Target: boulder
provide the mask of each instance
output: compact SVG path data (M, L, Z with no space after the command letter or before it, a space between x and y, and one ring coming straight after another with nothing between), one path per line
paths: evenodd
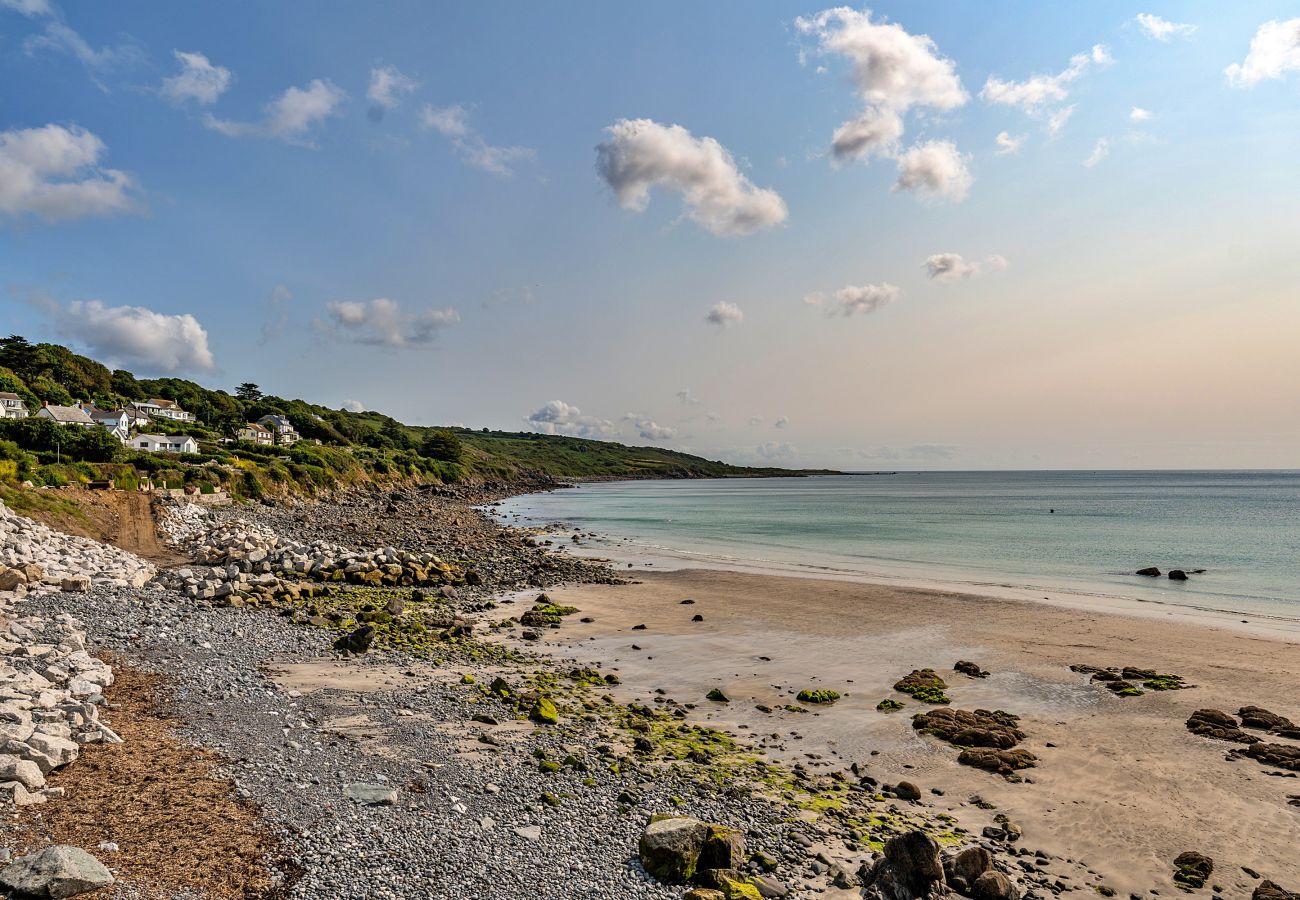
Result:
M362 655L367 652L372 643L377 632L373 625L366 624L339 638L334 645L334 649Z
M697 873L700 855L709 831L707 824L692 817L671 816L666 818L652 819L646 826L639 840L638 849L640 861L648 873L660 881L679 884L689 882Z
M683 894L683 900L728 900L721 891L710 888L694 888Z
M27 584L27 580L25 576L20 570L7 568L0 571L0 591L12 591Z
M529 716L533 721L541 724L554 725L558 723L558 711L554 703L549 698L539 697L533 704L529 712Z
M1019 717L1004 711L979 709L972 711L954 709L946 707L916 714L913 718L913 728L924 733L932 734L956 746L1010 749L1025 738L1025 733L1018 728Z
M865 890L863 896L872 900L919 900L946 895L946 885L943 867L940 861L938 844L928 835L920 831L911 831L890 839L885 845L883 854L868 868L860 872Z
M1137 570L1136 574L1141 576L1152 577L1158 577L1162 574L1160 569L1154 566L1150 566Z
M7 755L0 755L0 782L15 782L19 783L28 790L39 790L45 786L45 776L35 762L15 756Z
M1214 866L1211 858L1195 851L1186 851L1175 857L1173 879L1177 884L1192 888L1202 888L1212 873Z
M1233 717L1220 710L1207 708L1194 711L1185 724L1188 730L1197 735L1222 740L1246 744L1257 743L1261 738L1244 732Z
M944 862L946 880L956 888L968 894L971 885L982 875L992 869L992 857L988 850L982 847L968 847Z
M1264 880L1255 888L1250 900L1300 900L1300 893L1293 892L1286 890L1269 880Z
M1018 887L1004 874L993 869L982 874L972 883L970 894L972 900L1019 900L1020 894Z
M907 781L900 781L894 788L894 793L899 799L907 801L918 801L921 797L921 790L914 784Z
M963 749L958 758L959 763L999 774L1008 777L1018 770L1035 767L1036 763L1036 756L1023 748L1004 750L989 748Z
M1188 580L1188 576L1185 571L1178 569L1174 569L1169 572L1167 577L1171 580L1180 581L1184 581Z
M895 683L894 689L898 691L909 695L920 701L935 704L947 704L951 699L943 692L947 687L946 682L932 669L926 668L913 671Z
M971 661L963 660L959 660L954 665L954 671L975 678L986 678L990 675L988 671L982 669L978 664Z
M19 858L0 872L0 884L21 895L54 900L71 897L111 885L114 880L108 869L92 856L79 848L66 845L55 845L30 855Z
M65 592L85 592L90 589L91 581L89 577L82 575L75 575L62 578L60 582L60 589Z
M1245 751L1248 756L1264 764L1294 772L1300 771L1300 746L1289 744L1258 742L1253 744Z
M1244 706L1239 709L1238 713L1243 727L1254 728L1279 733L1296 730L1297 726L1289 719L1257 706Z
M389 786L381 784L357 783L344 784L344 793L346 797L360 804L370 806L394 806L397 801L397 790Z

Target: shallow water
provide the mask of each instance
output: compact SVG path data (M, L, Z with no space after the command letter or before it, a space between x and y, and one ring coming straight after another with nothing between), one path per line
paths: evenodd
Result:
M513 524L566 526L595 531L629 548L701 563L775 565L788 570L865 577L920 578L953 586L998 586L1153 601L1177 605L1291 619L1300 618L1300 471L1238 472L930 472L771 479L613 482L514 498L498 507L502 519ZM1208 570L1184 583L1136 576L1134 570L1147 566Z

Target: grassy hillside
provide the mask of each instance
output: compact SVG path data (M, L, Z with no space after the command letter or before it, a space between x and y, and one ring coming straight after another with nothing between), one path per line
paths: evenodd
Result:
M200 445L198 454L141 453L125 448L104 430L62 426L44 419L0 420L0 481L58 486L111 476L127 489L146 478L169 487L193 486L203 491L222 489L245 498L307 493L369 482L477 483L544 476L575 479L741 477L793 474L785 470L738 467L656 447L631 447L616 443L542 434L408 426L380 412L351 412L264 393L257 385L243 384L232 394L179 378L139 379L126 370L114 370L57 344L32 344L17 335L0 340L0 390L19 394L34 413L42 401L62 406L85 400L108 410L152 398L170 399L199 418L199 424L168 423L149 430L192 435ZM240 426L270 413L286 416L305 440L291 446L262 446L234 439Z

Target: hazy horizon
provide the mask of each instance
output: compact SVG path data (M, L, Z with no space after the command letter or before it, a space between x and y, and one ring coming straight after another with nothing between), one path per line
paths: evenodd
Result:
M0 257L5 267L2 332L62 343L143 376L173 375L232 390L240 381L334 407L376 409L408 422L561 433L666 447L733 462L857 471L1295 470L1300 463L1300 296L1294 264L1300 237L1300 19L1294 4L988 4L969 8L890 3L854 8L784 2L726 5L433 6L409 1L371 10L340 2L221 10L0 0L4 114L0 130Z

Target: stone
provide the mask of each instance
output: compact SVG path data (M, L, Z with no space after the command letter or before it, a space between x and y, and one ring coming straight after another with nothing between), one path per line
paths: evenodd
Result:
M686 892L683 896L683 900L727 900L726 896L720 891L712 888L700 888L696 887Z
M946 682L932 669L926 668L913 671L895 683L894 690L907 694L920 701L935 704L946 704L951 700L944 692L947 687Z
M18 782L25 788L29 790L39 790L45 786L45 778L37 764L29 760L23 759L10 755L1 755L0 760L0 782Z
M968 847L944 862L945 875L949 883L956 884L959 878L962 884L968 887L973 884L980 876L992 869L992 857L988 850L982 847Z
M554 725L558 723L558 711L554 703L549 698L541 697L534 702L529 712L530 719L540 724Z
M107 868L90 854L76 847L65 845L55 845L16 860L0 872L0 884L22 895L53 900L71 897L111 885L115 881Z
M899 799L907 801L918 801L921 797L921 790L914 784L907 781L900 781L894 788L894 793Z
M1264 880L1255 888L1250 900L1300 900L1300 893L1293 892L1286 890L1269 880Z
M946 707L916 714L913 718L913 728L924 733L934 735L956 746L990 748L1006 750L1015 746L1026 737L1018 727L1018 716L1003 711L978 709L973 711L961 710Z
M540 840L542 832L542 827L535 825L517 827L513 829L514 833L525 840L534 841Z
M1201 888L1209 878L1213 871L1214 866L1211 858L1195 851L1186 851L1175 857L1173 879L1177 884L1193 888Z
M883 854L868 868L860 872L865 889L863 896L875 900L913 900L942 896L947 892L943 867L940 861L938 844L928 835L920 831L911 831L890 839L885 845Z
M1242 730L1234 718L1221 710L1207 708L1194 711L1185 723L1188 730L1197 735L1222 740L1252 745L1261 739L1257 736L1249 734Z
M983 872L972 884L970 896L974 900L1019 900L1020 894L1018 887L1004 874L994 870Z
M344 793L346 797L360 804L370 806L394 806L397 801L397 790L386 785L363 783L349 783L344 785Z
M976 678L987 678L990 673L982 668L976 663L965 660L959 660L954 665L954 671Z
M363 654L367 652L372 643L377 632L373 625L367 624L359 627L346 635L340 637L334 644L335 649L356 654Z
M63 577L60 582L60 589L65 592L85 592L89 590L91 583L91 579L83 575Z
M660 881L676 884L686 883L694 877L698 869L700 855L709 834L709 826L700 820L684 816L668 816L661 818L652 818L643 831L638 843L638 853L641 863L648 873Z
M24 574L20 571L16 569L5 569L0 572L0 591L13 591L20 587L27 585L27 580Z
M1179 581L1184 581L1188 580L1188 576L1185 571L1178 569L1170 570L1167 576L1170 580Z
M1148 577L1158 577L1162 574L1160 568L1153 566L1138 569L1135 574Z
M1241 720L1242 726L1250 728L1260 729L1276 733L1283 734L1297 730L1297 726L1289 719L1257 706L1245 706L1240 708L1237 715Z
M989 748L964 749L958 756L959 763L1010 777L1015 771L1034 767L1037 760L1036 756L1023 748L1004 750Z
M1300 746L1275 743L1258 742L1252 744L1245 752L1250 757L1264 764L1295 772L1300 770Z

